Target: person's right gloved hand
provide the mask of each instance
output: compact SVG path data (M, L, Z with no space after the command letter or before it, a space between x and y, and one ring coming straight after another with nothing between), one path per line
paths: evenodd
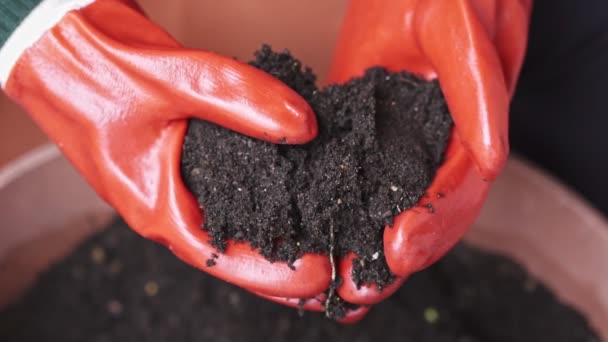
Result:
M463 236L476 219L485 200L489 186L501 171L509 155L508 126L509 105L523 63L533 0L351 0L338 43L330 76L330 82L342 82L363 74L368 67L381 66L393 71L407 71L429 80L437 79L454 122L454 126L442 166L438 170L432 183L416 207L404 211L395 217L394 224L384 230L384 252L387 263L397 280L379 293L374 285L365 284L358 286L351 280L352 256L340 263L340 272L345 280L337 292L347 301L358 304L373 304L385 299L393 292L413 273L428 267L448 252Z
M350 0L335 53L329 81L333 83L345 82L354 77L362 76L369 67L381 66L391 71L408 71L426 79L438 79L454 122L454 127L442 165L438 170L432 183L416 207L405 210L395 217L394 224L384 230L384 254L390 270L396 277L395 281L380 291L374 284L356 284L352 279L354 254L340 260L338 270L342 280L337 292L346 302L362 305L360 309L348 313L347 320L351 322L362 317L370 306L387 298L413 273L428 267L450 250L462 237L476 218L484 202L490 184L500 172L508 156L508 117L509 105L523 61L526 46L531 5L531 0ZM323 310L319 300L310 300L305 307L311 310ZM292 299L272 298L276 301L296 305L299 301Z
M317 135L316 119L309 105L293 91L267 74L245 64L207 52L184 49L165 32L147 19L136 4L128 0L45 0L38 5L12 34L0 51L0 83L7 95L23 106L103 199L110 203L133 229L143 236L164 244L183 260L215 276L259 294L300 298L312 296L327 289L330 281L330 265L326 256L308 255L295 262L295 272L284 263L270 263L246 244L230 244L223 255L210 245L208 235L200 228L203 219L201 209L181 180L180 165L182 145L189 118L200 118L253 137L273 142L305 143ZM12 1L0 1L3 18L14 19L8 11Z

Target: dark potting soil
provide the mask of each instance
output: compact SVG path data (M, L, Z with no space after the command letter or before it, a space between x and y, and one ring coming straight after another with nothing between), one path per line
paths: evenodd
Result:
M394 215L415 205L431 182L441 163L452 125L452 121L438 83L425 81L405 72L391 73L381 68L371 68L361 77L342 85L333 85L320 90L315 86L315 75L287 52L276 53L266 46L256 53L256 60L250 63L287 84L309 102L317 116L319 133L316 139L306 145L276 145L253 139L203 121L191 120L184 145L182 159L182 176L187 186L196 196L205 213L204 228L209 230L214 245L221 251L229 239L248 242L270 261L286 261L290 264L305 253L329 253L335 245L334 256L344 256L353 250L360 258L353 261L353 279L357 284L376 283L380 288L390 282L393 277L384 259L382 233L385 226L391 224Z
M40 276L34 287L14 305L0 312L0 341L15 342L61 341L66 342L178 341L183 342L206 341L293 341L373 341L460 342L515 341L590 342L599 340L578 313L559 303L549 291L531 278L517 265L504 258L484 253L465 245L459 245L444 258L428 269L413 275L395 295L372 309L367 317L357 324L346 326L324 318L322 314L306 312L303 317L298 317L297 310L264 300L186 265L165 248L136 235L120 220L109 228L83 244L69 257Z

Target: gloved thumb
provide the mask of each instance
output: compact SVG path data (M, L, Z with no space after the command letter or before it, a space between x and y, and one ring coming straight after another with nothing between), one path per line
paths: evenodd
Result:
M455 124L456 131L475 162L482 177L490 181L494 179L503 167L509 152L508 127L509 95L500 59L486 26L493 27L493 23L484 23L469 0L421 2L420 15L417 19L417 37L421 48L435 69Z

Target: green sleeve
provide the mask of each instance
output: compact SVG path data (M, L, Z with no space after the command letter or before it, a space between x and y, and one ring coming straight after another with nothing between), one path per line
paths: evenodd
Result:
M0 0L0 48L4 45L6 41L11 34L28 15L42 0Z

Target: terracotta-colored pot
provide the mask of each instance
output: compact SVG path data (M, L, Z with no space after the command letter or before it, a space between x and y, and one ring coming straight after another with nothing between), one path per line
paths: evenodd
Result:
M581 312L602 338L608 341L608 285L608 237L608 220L579 196L549 175L521 159L511 158L502 174L493 185L484 208L476 223L466 236L466 240L476 246L489 251L505 255L522 264L530 274L549 287L561 301L572 306Z
M548 176L516 158L512 158L493 188L481 216L466 238L471 244L486 250L506 255L523 264L531 274L553 291L563 301L579 310L604 339L608 340L608 287L604 286L608 280L608 223L584 201ZM33 151L0 170L0 220L3 226L0 232L0 292L0 308L16 299L35 279L36 275L68 254L84 239L108 224L115 213L102 202L53 146L47 145Z
M0 221L2 225L0 232L0 296L0 308L18 297L22 291L32 284L37 274L65 256L83 240L109 223L115 215L114 211L100 199L82 178L64 158L55 146L49 144L37 147L4 167L0 167Z

